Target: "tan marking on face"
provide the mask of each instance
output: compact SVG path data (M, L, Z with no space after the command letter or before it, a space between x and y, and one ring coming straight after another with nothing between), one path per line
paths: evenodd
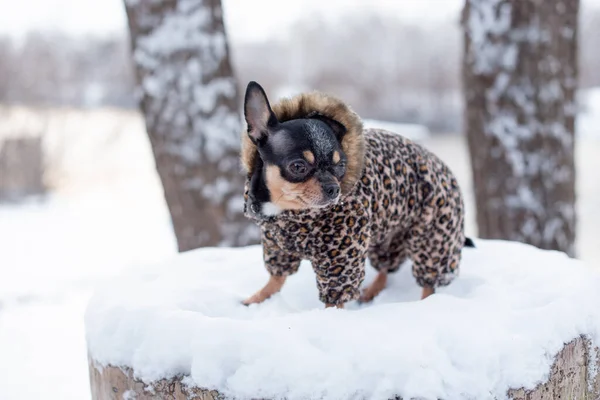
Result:
M323 193L321 185L314 177L305 182L297 183L289 182L282 177L279 168L273 165L266 166L266 184L271 196L271 202L283 210L294 210L305 209L319 206L325 197Z
M307 150L303 152L303 155L307 161L311 164L313 164L315 160L315 156L314 155L310 150Z
M340 161L341 157L339 152L338 151L334 151L333 156L333 163L336 164Z

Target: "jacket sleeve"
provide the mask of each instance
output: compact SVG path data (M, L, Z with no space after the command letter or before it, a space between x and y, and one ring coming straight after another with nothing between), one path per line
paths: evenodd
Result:
M287 276L293 274L298 271L302 259L299 256L285 252L278 246L271 234L267 231L262 231L262 237L263 255L265 266L271 276Z

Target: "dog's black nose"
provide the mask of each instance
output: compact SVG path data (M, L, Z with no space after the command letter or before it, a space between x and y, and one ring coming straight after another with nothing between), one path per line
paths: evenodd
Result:
M337 198L340 192L340 188L338 184L329 184L323 186L323 189L326 195L329 199L333 199Z

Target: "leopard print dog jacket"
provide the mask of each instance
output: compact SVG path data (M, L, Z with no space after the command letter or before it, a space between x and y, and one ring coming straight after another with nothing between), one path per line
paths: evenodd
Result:
M365 275L365 262L367 257L374 269L395 272L406 259L412 259L412 272L419 286L438 287L448 285L458 274L462 248L465 242L464 227L464 206L460 188L448 167L437 157L419 145L399 135L378 129L363 129L361 120L347 105L335 98L319 93L309 93L280 101L272 107L280 122L309 116L318 113L340 122L348 130L342 141L342 147L347 156L347 171L341 182L342 198L337 204L321 209L286 210L275 216L266 216L256 212L248 197L249 181L257 164L257 150L246 133L242 134L242 161L247 173L244 213L261 227L265 266L272 276L286 276L295 273L303 259L310 260L316 273L320 300L325 304L340 305L359 297L359 289Z

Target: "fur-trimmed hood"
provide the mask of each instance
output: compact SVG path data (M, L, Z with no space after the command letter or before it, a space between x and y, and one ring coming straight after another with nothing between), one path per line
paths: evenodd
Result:
M319 114L332 119L343 125L347 131L341 142L342 149L347 156L346 171L341 183L342 195L348 194L361 177L364 168L365 148L365 141L363 133L363 125L360 118L347 104L332 96L318 92L298 94L291 98L285 98L272 105L272 109L279 121L283 122L294 119L303 118L312 115ZM241 162L246 173L251 177L258 155L258 150L247 134L245 129L242 136Z

